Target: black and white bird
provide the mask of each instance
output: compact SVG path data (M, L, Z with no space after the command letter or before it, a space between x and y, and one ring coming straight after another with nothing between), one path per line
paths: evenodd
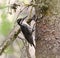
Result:
M23 23L24 20L27 16L26 17L18 19L17 22L20 27L23 34L25 38L28 42L29 43L35 47L33 40L32 31L34 30L30 27L31 26L26 23Z

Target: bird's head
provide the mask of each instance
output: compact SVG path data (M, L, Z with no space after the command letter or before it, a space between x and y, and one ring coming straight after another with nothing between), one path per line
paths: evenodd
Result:
M18 26L19 25L21 25L24 20L27 16L26 17L17 19Z
M20 25L22 19L21 18L17 20L18 25Z

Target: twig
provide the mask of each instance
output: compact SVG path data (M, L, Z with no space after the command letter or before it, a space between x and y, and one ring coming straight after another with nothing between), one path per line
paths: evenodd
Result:
M17 28L17 25L16 28L13 30L12 31L8 36L7 39L2 48L0 51L0 56L8 46L13 43L13 42L17 37L17 36L20 32L20 28Z

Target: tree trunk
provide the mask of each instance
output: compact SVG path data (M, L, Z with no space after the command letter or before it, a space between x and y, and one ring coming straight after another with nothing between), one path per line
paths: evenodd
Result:
M36 58L60 58L60 7L59 6L60 0L36 0L36 2L35 0L36 4L42 4L40 6L42 7L37 6L35 7L37 16L38 16L38 19L36 23ZM42 16L44 17L40 18L42 14Z

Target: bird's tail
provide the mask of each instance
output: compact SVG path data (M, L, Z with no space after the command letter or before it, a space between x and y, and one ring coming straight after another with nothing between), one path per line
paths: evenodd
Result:
M33 44L35 43L29 45L33 46L35 48L37 47Z
M36 48L36 47L33 43L33 47Z

